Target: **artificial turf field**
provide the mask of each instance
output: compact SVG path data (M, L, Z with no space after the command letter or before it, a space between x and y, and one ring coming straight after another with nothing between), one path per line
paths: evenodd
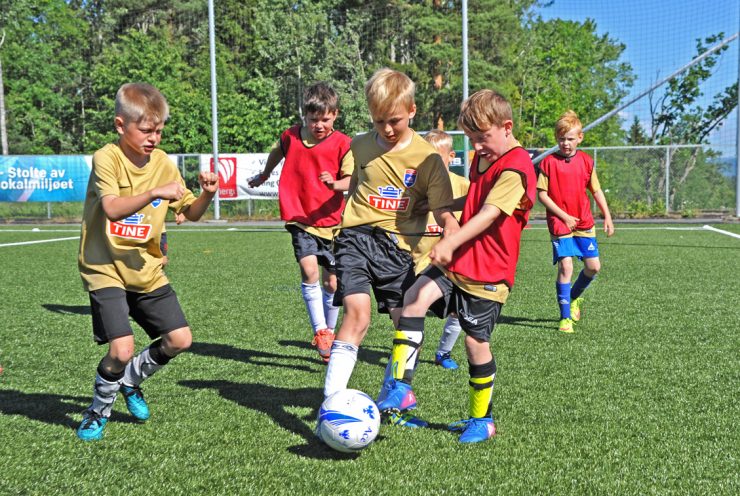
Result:
M77 237L77 226L0 227L0 365L0 495L27 494L280 494L303 495L366 494L739 494L740 482L740 239L696 225L617 224L617 233L609 240L599 233L603 271L587 293L583 320L572 335L558 333L551 248L543 224L524 232L517 283L491 340L498 366L494 399L498 436L478 445L461 445L445 425L467 416L467 369L461 340L452 355L463 367L451 373L431 364L443 321L427 319L427 336L414 384L419 400L418 415L432 423L428 430L411 430L384 425L376 442L358 455L339 454L320 444L312 434L322 394L324 367L313 349L289 235L283 229L265 232L246 227L169 227L170 261L167 271L194 332L194 347L142 385L153 414L147 423L136 423L119 397L101 442L83 443L73 432L91 398L94 371L106 348L93 344L87 295L83 292L76 265L78 242L74 239L28 244L19 243ZM349 386L376 396L393 332L388 317L375 315ZM740 224L713 224L716 228L739 235ZM149 343L145 333L137 329L137 350Z

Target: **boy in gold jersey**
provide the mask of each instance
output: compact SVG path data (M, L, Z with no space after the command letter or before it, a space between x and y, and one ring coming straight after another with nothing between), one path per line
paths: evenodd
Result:
M455 157L455 152L453 146L453 139L451 135L439 129L434 129L424 135L424 139L434 146L442 158L449 175L453 191L453 196L455 200L454 213L459 222L461 212L470 184L467 179L448 170L450 163ZM454 311L447 317L435 356L435 364L439 365L448 370L458 370L458 365L451 355L452 349L461 331L460 323ZM430 263L429 254L434 245L440 239L436 237L424 237L420 242L417 248L418 253L413 253L416 264L415 272L418 276ZM431 232L438 231L440 227L435 224L433 216L429 214L427 230Z
M414 282L414 264L411 254L425 232L427 215L413 212L419 202L426 201L445 234L456 232L459 226L450 209L453 202L450 180L440 156L429 143L408 126L416 111L414 99L415 84L405 74L386 68L377 71L366 84L365 92L374 127L374 131L354 138L351 147L355 162L355 167L350 186L350 195L343 213L340 233L334 238L338 285L336 300L344 304L344 317L333 344L324 384L324 397L346 388L355 365L358 349L366 334L370 321L372 292L377 300L379 313L389 313L394 325L398 324L403 298L403 291ZM408 417L405 411L416 405L410 397L404 408L390 414L390 422L404 424Z
M177 167L158 146L169 111L166 99L155 87L144 83L127 83L116 93L114 126L119 136L118 143L106 145L94 154L84 207L78 263L84 287L89 292L95 342L108 345L108 351L97 367L92 405L84 412L77 434L80 439L88 441L101 439L118 392L123 394L129 411L137 420L146 421L150 414L139 385L177 355L191 347L192 335L176 296L163 271L160 241L167 210L182 213L189 220L197 222L205 212L218 187L218 177L213 172L201 172L198 179L203 193L197 198L186 187ZM129 317L133 318L155 341L134 357L134 337Z

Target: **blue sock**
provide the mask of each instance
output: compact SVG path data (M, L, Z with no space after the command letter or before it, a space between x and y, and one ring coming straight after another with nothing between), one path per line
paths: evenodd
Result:
M572 287L570 292L570 296L571 300L578 298L588 287L595 277L591 278L585 275L584 271L582 270L579 275L576 281Z
M557 298L560 309L560 315L561 319L571 318L570 310L571 294L571 288L569 283L562 283L556 282L556 286Z

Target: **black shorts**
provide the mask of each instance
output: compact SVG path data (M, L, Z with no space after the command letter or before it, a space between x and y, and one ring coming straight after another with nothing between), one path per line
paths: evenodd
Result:
M433 280L443 293L443 297L436 301L429 310L442 319L454 311L457 315L461 326L466 334L489 343L491 336L501 312L502 307L501 303L469 294L457 286L438 268L431 265L420 274Z
M120 288L104 288L89 292L93 324L94 340L100 344L104 344L115 338L134 334L129 316L144 329L152 340L171 331L189 326L172 287L168 284L149 293L139 293L127 291Z
M334 299L334 305L341 305L343 297L362 293L375 295L379 313L388 313L389 309L403 307L403 293L413 284L415 278L413 261L410 253L397 247L395 242L387 231L369 226L361 226L342 229L334 242L338 287Z
M291 234L295 258L300 264L300 260L308 256L316 256L319 265L331 272L335 272L335 259L332 248L332 241L311 234L295 225L287 224L285 227Z

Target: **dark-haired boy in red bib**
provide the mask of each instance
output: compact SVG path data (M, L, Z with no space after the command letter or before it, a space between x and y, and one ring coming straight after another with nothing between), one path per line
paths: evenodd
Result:
M305 125L296 125L283 132L278 143L270 153L262 173L249 181L249 187L257 187L266 181L275 167L284 159L278 190L281 217L286 223L286 228L291 234L295 257L300 267L302 280L301 289L313 330L313 344L324 362L328 362L339 310L333 303L336 288L335 261L332 249L333 230L339 225L344 204L343 192L348 189L354 165L350 150L350 138L333 128L338 112L338 95L327 83L319 82L309 87L305 92L303 106ZM322 284L318 282L321 268Z

